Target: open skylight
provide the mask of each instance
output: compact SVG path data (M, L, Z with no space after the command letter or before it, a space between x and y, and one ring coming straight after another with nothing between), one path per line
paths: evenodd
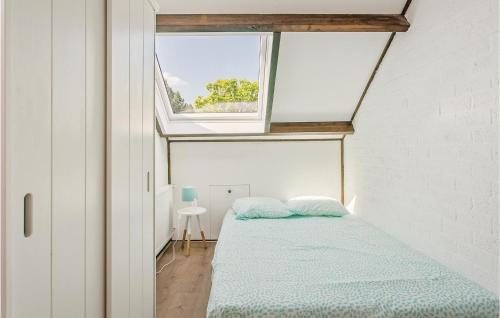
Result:
M265 70L267 46L267 36L260 34L162 34L157 37L156 52L172 113L179 118L194 118L189 114L258 114L263 103L262 99L265 86Z
M156 36L156 52L157 60L156 85L161 97L164 109L172 133L194 134L213 133L245 133L245 131L234 131L223 127L224 123L231 124L245 122L250 124L248 133L264 133L264 122L266 105L272 35L259 33L163 33ZM183 124L179 133L175 129L173 123ZM208 128L200 131L200 127Z

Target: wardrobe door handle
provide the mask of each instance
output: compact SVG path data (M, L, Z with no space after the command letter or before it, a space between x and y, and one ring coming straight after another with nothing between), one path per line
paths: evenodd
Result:
M148 170L147 175L147 192L150 192L150 173Z
M27 238L31 236L33 231L33 200L32 195L31 193L27 193L24 197L24 227L23 232L24 230L24 236Z

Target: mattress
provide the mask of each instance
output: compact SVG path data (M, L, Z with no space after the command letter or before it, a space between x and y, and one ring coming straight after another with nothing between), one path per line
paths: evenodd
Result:
M317 217L295 217L283 219L268 219L236 220L231 210L225 217L212 264L212 286L207 311L207 317L423 317L499 317L499 302L497 296L427 257L415 251L381 231L353 216L339 218Z

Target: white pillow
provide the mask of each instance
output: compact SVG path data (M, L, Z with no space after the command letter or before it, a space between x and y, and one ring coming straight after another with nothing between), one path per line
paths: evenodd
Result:
M333 198L324 196L300 196L289 199L287 202L287 206L294 215L313 216L343 216L349 213L345 207L337 200Z
M282 218L291 216L292 214L284 203L279 200L274 198L264 197L245 197L234 200L232 207L237 219L269 218Z

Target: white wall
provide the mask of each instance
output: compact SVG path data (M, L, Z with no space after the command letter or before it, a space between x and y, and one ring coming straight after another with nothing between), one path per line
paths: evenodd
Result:
M171 142L171 154L172 182L176 187L174 199L174 207L178 208L186 204L180 201L180 190L182 186L189 185L198 187L199 205L209 207L209 185L231 185L250 184L250 196L268 196L284 199L297 195L314 194L331 196L336 198L340 198L340 141L307 141L303 142L287 141L280 142ZM203 219L205 229L209 229L209 219L206 215Z
M155 129L155 184L156 190L164 186L168 185L168 151L166 138L161 137L157 129Z
M374 81L355 121L356 134L346 137L346 204L353 200L355 212L412 246L495 292L498 287L498 226L499 222L498 173L498 1L442 1L422 0L413 2L408 15L412 25L409 32L397 35Z
M168 181L168 148L166 138L160 136L158 130L155 130L155 251L157 255L160 252L170 238L172 224L172 187L169 186Z

